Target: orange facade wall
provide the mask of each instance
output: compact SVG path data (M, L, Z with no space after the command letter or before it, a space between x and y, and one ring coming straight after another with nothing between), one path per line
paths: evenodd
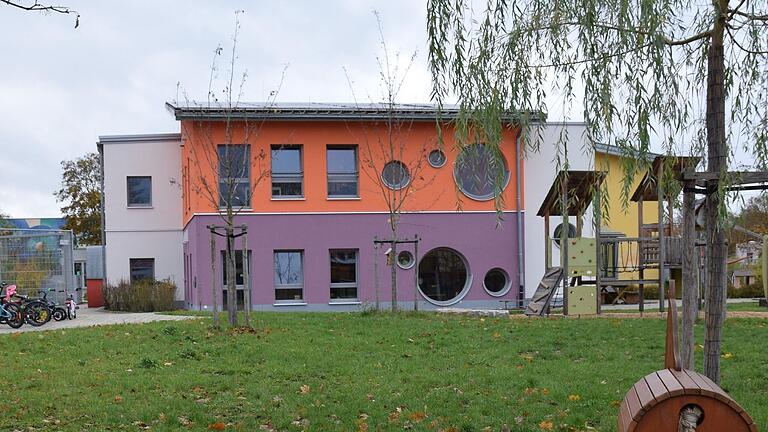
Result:
M227 139L225 122L201 122L186 120L181 122L183 144L182 152L184 224L195 214L216 212L216 145L225 143L250 144L252 162L251 183L258 182L254 187L250 213L326 212L330 213L369 212L387 212L387 205L378 180L388 150L389 134L385 125L367 122L323 121L274 121L255 124L236 123L231 127L232 137ZM455 186L453 168L457 153L452 129L445 127L443 149L448 161L442 168L434 168L427 163L426 155L438 146L436 126L433 122L415 122L403 125L392 135L401 160L413 171L418 171L417 176L412 175L412 187L403 207L403 211L456 211L459 207L464 211L494 211L494 201L475 201L461 194ZM271 199L270 159L270 146L276 144L303 145L304 198L297 200ZM335 199L327 197L326 166L326 146L335 144L354 144L358 145L359 181L359 199ZM504 131L504 138L501 148L510 172L510 180L503 192L504 210L516 211L516 180L515 130Z

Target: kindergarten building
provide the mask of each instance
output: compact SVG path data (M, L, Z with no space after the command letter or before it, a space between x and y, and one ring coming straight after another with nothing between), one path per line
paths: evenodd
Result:
M451 107L440 112L442 142L438 139L437 110L431 105L397 105L393 110L381 105L307 104L242 104L232 111L189 105L167 104L179 124L180 133L101 136L98 145L102 157L107 283L144 278L171 279L178 285L177 304L190 309L211 309L213 292L219 305L225 300L224 239L210 234L209 225L223 225L224 188L236 207L235 225L247 225L247 257L236 254L238 303L243 303L247 262L253 307L257 310L354 310L378 303L386 307L391 302L390 266L397 268L397 304L406 308L465 307L512 307L532 295L545 268L541 239L543 223L535 214L556 173L555 141L567 129L571 169L603 169L609 163L620 173L618 154L608 146L596 147L595 154L582 154L585 127L579 123L551 124L544 127L540 152L526 155L516 127L511 125L502 131L501 153L503 166L492 163L490 151L481 141L457 150L451 121L459 113ZM374 241L391 239L387 198L402 190L398 235L397 255L387 256L390 245ZM381 144L389 145L394 135L397 157L387 161ZM224 156L241 168L234 171L221 162ZM236 247L241 250L242 238L237 238Z

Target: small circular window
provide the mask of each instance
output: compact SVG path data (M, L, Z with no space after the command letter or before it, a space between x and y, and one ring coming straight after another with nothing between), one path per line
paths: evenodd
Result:
M418 284L420 292L432 303L441 306L448 306L456 303L461 300L468 290L471 284L471 277L467 263L463 256L453 249L441 247L429 251L421 260L418 269Z
M409 251L400 251L397 256L397 264L400 268L404 269L408 269L412 268L415 263L414 255Z
M557 225L554 231L552 239L556 247L560 248L561 244L561 239L563 228L563 223ZM576 238L576 227L572 224L568 222L568 229L566 234L566 238Z
M484 287L488 293L494 296L500 296L506 293L510 286L510 280L508 275L502 268L493 268L486 273L483 282Z
M391 189L401 189L409 183L410 179L410 174L407 167L400 161L395 160L387 163L382 170L381 178L386 186Z
M492 199L500 194L508 182L510 175L503 156L500 152L495 152L489 147L483 144L473 144L465 147L460 151L454 166L454 177L458 187L465 195L473 199L483 201Z
M440 149L435 149L430 152L428 156L428 161L431 166L435 168L439 168L445 165L447 159L443 151L439 150Z

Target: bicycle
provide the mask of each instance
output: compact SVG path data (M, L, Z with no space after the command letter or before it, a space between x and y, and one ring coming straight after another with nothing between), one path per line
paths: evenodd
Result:
M11 297L15 294L16 289L16 285L9 285L2 283L0 286L0 324L7 324L12 328L17 329L24 325L24 321L21 310L18 304L10 301ZM5 295L1 295L4 288L6 292Z

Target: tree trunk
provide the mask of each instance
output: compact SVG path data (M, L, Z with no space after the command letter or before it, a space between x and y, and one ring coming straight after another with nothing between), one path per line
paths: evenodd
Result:
M682 251L683 255L682 270L682 305L683 311L681 335L681 361L683 369L694 370L694 329L698 308L698 293L697 277L698 267L696 263L695 232L695 194L687 189L684 193L683 206L683 240ZM687 181L684 186L688 189L693 187L693 182Z
M235 251L232 225L228 219L226 230L227 240L226 254L225 252L227 271L227 289L228 309L227 307L229 326L237 326L237 309L236 280Z
M725 233L720 224L719 217L720 204L723 198L718 191L718 180L707 181L709 192L706 203L708 240L708 267L707 282L709 286L706 307L706 329L704 349L704 373L716 383L720 383L720 367L721 335L724 318L726 277L726 251ZM727 0L718 0L715 4L715 19L709 51L708 62L706 124L708 156L707 172L722 174L727 168L727 150L725 132L724 60L723 39Z

